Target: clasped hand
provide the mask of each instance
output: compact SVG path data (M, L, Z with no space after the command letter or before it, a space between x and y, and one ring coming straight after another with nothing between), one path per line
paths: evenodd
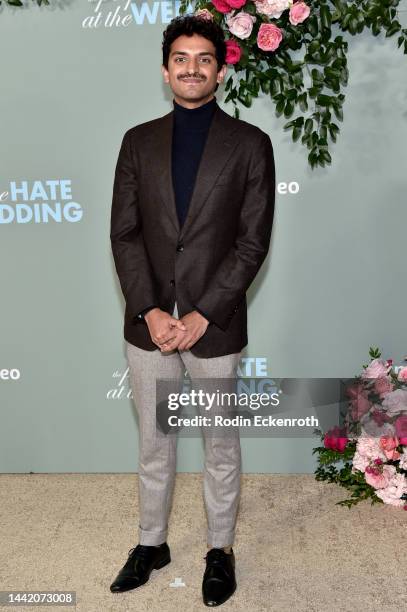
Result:
M161 352L171 351L175 349L182 350L188 350L203 336L210 322L198 312L193 311L185 315L180 319L174 317L159 308L152 308L145 316L145 320L148 326L152 341L160 348Z

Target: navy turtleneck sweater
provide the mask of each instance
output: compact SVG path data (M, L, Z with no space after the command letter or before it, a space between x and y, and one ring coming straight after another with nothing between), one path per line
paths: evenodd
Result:
M174 110L172 149L172 178L178 218L181 228L186 218L202 154L210 126L216 107L216 98L214 97L209 101L196 108L186 108L173 100Z

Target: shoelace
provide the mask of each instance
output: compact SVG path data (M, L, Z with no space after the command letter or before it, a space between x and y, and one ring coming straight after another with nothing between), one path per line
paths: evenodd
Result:
M223 551L219 549L214 549L216 550L209 551L205 557L203 558L211 565L219 565L225 558L226 553Z
M150 547L143 545L138 544L137 546L130 549L128 555L129 559L132 558L136 557L136 556L140 558L147 558L149 554Z

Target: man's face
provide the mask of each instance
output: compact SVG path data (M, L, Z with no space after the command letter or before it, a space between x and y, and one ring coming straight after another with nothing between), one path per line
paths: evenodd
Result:
M211 41L200 35L195 34L191 36L181 35L172 43L168 60L168 69L162 66L164 81L169 84L174 94L174 98L176 102L186 107L193 108L201 105L213 98L214 91L217 83L221 83L224 79L227 69L225 64L218 73L218 69L215 53L215 47Z

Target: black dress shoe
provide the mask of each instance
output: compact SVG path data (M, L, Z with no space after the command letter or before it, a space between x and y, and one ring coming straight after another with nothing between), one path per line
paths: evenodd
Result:
M139 545L129 550L128 559L123 567L110 587L111 592L124 592L138 587L148 582L152 569L159 569L170 563L171 559L170 554L170 550L166 542L157 547L153 546Z
M235 568L235 558L232 549L230 554L225 553L223 549L213 548L206 554L206 569L203 578L202 589L203 601L206 606L217 606L223 604L233 594L236 589Z

